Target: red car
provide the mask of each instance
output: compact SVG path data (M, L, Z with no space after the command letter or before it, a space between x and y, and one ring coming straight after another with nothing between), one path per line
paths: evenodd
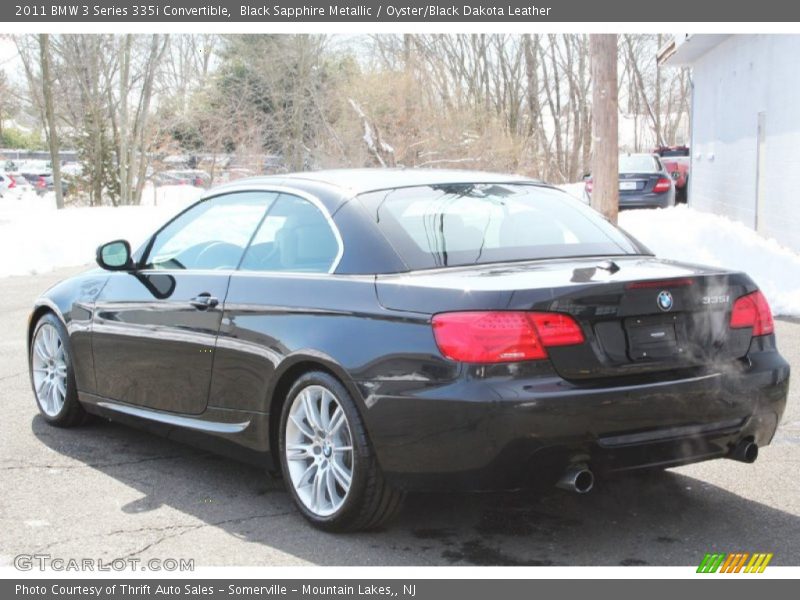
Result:
M653 153L659 156L664 167L670 174L674 181L676 194L676 202L681 203L687 203L688 185L690 166L690 149L686 146L662 146L654 149Z

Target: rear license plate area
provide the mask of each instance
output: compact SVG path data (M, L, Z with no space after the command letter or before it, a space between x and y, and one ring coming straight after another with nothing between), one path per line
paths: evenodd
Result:
M633 191L638 189L638 183L635 181L627 181L621 180L619 183L619 191Z
M628 353L631 360L636 361L659 360L675 357L679 352L676 331L677 315L668 316L642 317L629 318L625 320L624 326L628 343Z

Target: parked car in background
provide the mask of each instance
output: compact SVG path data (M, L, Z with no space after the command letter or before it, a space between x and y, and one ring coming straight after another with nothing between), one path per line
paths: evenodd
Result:
M299 511L316 526L330 531L377 528L399 510L405 491L515 489L552 483L572 492L588 493L597 474L648 468L658 469L724 457L752 464L773 437L786 405L791 368L777 350L770 307L755 283L742 271L659 260L647 248L562 190L518 176L465 171L401 169L342 170L247 179L214 189L155 232L135 253L124 239L101 245L96 254L100 268L61 282L37 300L27 324L31 385L44 422L63 427L81 424L87 412L152 428L173 438L202 443L280 471Z
M669 172L675 183L676 197L676 202L681 203L686 203L688 198L688 186L690 166L691 162L690 155L690 149L686 146L663 146L654 149L654 153L658 155L667 172Z
M153 178L153 181L156 187L174 185L189 185L189 179L180 175L174 171L162 171L155 174Z
M48 174L39 175L36 179L33 185L37 195L41 196L48 192L54 192L55 188L54 178L52 173ZM66 197L68 194L68 190L69 186L65 179L62 177L61 182L62 196Z
M12 194L17 197L24 195L27 191L33 191L33 186L23 174L17 171L7 170L1 172L3 176L8 182L4 189L4 195Z
M197 169L192 169L181 171L184 176L188 177L190 184L196 187L201 187L206 188L211 186L211 177L207 172Z
M16 183L12 175L2 171L0 171L0 198L7 196L11 190L15 189Z
M675 186L673 180L662 164L659 157L653 154L621 154L619 158L619 209L638 208L666 208L675 204ZM585 181L586 196L590 198L593 188L593 178L589 175Z
M35 187L41 177L47 176L49 172L37 170L35 171L27 170L21 170L20 174L30 185Z

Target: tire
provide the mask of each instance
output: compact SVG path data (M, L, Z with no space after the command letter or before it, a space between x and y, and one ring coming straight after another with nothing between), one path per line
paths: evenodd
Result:
M383 525L399 512L405 494L389 485L382 474L357 407L351 396L342 384L328 373L313 371L303 375L292 386L283 405L280 422L279 441L280 462L287 489L297 507L307 520L320 529L339 532L375 529Z
M79 425L85 421L87 414L79 402L72 361L72 353L68 334L62 322L53 313L46 313L37 322L31 341L29 355L29 372L35 399L41 415L48 424L60 427L71 427Z
M687 176L684 186L681 188L676 190L676 203L683 204L688 204L688 178Z

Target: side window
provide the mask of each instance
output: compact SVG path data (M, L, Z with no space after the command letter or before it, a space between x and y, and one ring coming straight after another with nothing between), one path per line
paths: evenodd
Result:
M269 210L245 255L240 268L247 271L265 271L328 272L339 254L339 245L331 226L323 213L312 203L296 196L281 194Z
M278 194L267 192L240 192L215 197L196 205L173 221L157 234L146 259L146 266L156 269L236 269L247 245L270 204L275 200Z

